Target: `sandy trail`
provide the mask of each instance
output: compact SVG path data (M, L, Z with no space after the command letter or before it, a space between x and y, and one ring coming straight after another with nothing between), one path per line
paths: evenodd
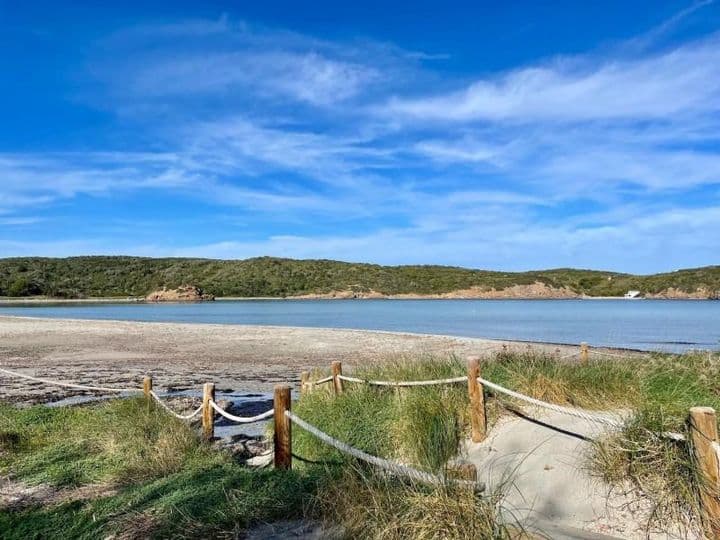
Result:
M529 407L524 409L525 418L513 415L503 416L493 428L486 440L477 444L468 442L464 449L465 459L475 464L479 473L479 480L484 481L489 490L501 489L505 496L503 503L506 520L520 522L531 530L543 531L553 539L594 538L601 534L611 538L664 540L675 539L698 539L702 536L691 530L680 527L673 531L653 529L653 503L631 485L611 487L590 473L587 463L593 449L591 439L602 436L607 428L598 423L543 409ZM527 418L538 420L543 423L530 422Z
M203 382L214 381L219 389L268 392L279 382L297 383L300 371L328 367L331 360L341 360L348 369L365 362L400 355L483 355L499 350L505 342L482 339L354 330L259 326L163 323L0 317L0 366L45 378L94 385L138 388L145 373L152 375L156 387L163 389L199 388ZM84 393L10 377L0 373L0 400L31 403L52 401ZM537 349L555 351L556 346L532 345ZM526 344L511 344L510 347L525 348ZM565 352L577 348L561 348Z

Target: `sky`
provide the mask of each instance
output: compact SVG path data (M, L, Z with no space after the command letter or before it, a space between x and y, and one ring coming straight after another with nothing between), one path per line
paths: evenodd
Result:
M233 259L266 255L394 264L439 264L508 271L568 267L651 273L720 263L720 0L679 1L431 2L198 2L0 2L0 257L96 255L188 256Z

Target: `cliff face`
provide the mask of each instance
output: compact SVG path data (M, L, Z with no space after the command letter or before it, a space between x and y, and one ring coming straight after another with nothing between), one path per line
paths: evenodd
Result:
M702 287L698 288L691 292L684 291L673 287L671 287L657 293L644 295L646 298L667 299L720 299L720 291L712 291Z
M541 298L554 299L579 298L579 294L567 287L559 288L549 286L541 282L536 282L532 284L514 285L506 288L498 289L487 287L474 287L436 294L415 294L417 293L387 295L373 290L365 291L335 291L318 294L298 295L290 297L296 299L372 299L385 298L408 299L537 299Z
M576 298L580 296L579 294L567 287L558 288L550 286L541 282L536 282L532 284L520 285L520 284L501 289L491 289L475 287L468 289L455 291L440 295L441 298L470 298L493 299L536 299L540 298L557 299Z
M146 301L151 302L189 302L212 301L216 298L210 294L206 294L198 287L190 285L186 285L175 289L169 289L165 288L151 293L146 297Z

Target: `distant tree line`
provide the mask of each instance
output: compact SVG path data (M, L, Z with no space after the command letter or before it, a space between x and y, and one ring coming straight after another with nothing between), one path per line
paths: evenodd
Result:
M218 260L183 258L155 258L98 256L62 258L0 258L0 296L23 297L41 295L64 298L143 296L164 286L171 288L186 284L195 285L216 296L252 297L257 296L279 297L349 290L359 292L375 291L385 294L435 294L476 287L500 289L539 282L558 288L566 287L577 293L592 296L620 296L632 288L645 293L657 293L670 288L691 292L701 287L716 295L720 289L720 266L709 267L645 276L600 271L569 269L521 272L500 272L431 265L386 266L322 260L298 260L264 257L241 260Z

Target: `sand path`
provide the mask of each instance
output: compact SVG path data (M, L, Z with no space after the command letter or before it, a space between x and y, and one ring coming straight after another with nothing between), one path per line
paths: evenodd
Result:
M503 416L493 428L486 440L477 444L468 442L464 449L465 458L476 465L479 478L490 490L501 489L504 494L503 511L508 521L518 521L531 530L542 531L555 540L575 538L608 538L667 540L702 538L691 531L679 529L675 531L655 530L651 527L653 504L632 485L610 487L589 472L588 459L592 450L592 439L603 435L607 428L600 424L555 412L533 408L524 408L524 417L513 415ZM536 419L540 422L530 422L527 418Z

